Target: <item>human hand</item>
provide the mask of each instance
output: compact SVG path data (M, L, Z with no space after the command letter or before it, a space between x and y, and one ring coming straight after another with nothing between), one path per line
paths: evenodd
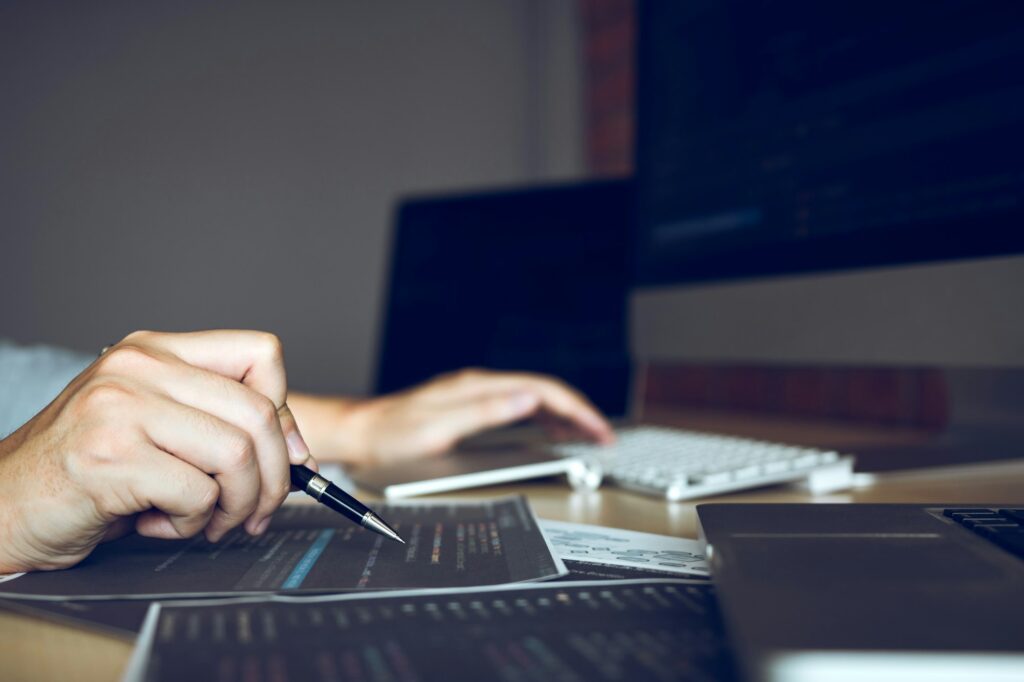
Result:
M133 527L140 535L168 539L187 538L202 532L214 542L242 523L250 534L261 534L290 490L289 464L314 464L285 402L287 391L281 344L272 334L243 331L214 331L183 334L136 332L114 346L79 375L48 407L0 444L0 573L68 567L80 561L101 541L127 532Z
M391 461L443 453L462 439L475 433L535 416L552 435L561 438L580 437L606 444L614 440L613 431L607 421L585 397L559 380L541 375L469 369L441 376L412 389L368 401L352 411L345 425L350 431L348 435L366 458L376 461Z

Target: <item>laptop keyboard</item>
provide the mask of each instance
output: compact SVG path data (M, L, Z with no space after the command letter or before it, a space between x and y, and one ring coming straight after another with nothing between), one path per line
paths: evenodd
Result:
M1018 508L953 508L944 510L944 515L977 534L993 542L1004 549L1024 559L1024 509Z

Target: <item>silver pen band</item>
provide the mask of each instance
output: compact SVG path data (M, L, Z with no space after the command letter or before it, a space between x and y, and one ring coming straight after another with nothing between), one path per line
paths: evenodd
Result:
M310 480L305 488L305 492L318 500L319 500L330 484L328 480L318 475L314 475Z

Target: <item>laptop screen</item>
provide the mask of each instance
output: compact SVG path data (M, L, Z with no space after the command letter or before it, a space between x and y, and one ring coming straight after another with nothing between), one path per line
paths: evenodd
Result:
M393 236L390 277L384 314L376 388L381 393L398 390L426 380L438 374L469 366L546 373L563 379L586 394L606 415L619 416L626 414L630 383L628 340L629 228L633 186L627 181L608 181L467 195L409 199L399 205Z

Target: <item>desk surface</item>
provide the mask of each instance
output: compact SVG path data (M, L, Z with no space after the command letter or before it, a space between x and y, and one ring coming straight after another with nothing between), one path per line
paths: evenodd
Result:
M709 501L782 503L787 502L861 502L1021 504L1024 499L1024 460L961 467L879 475L872 484L840 493L814 496L796 487L776 487L704 500ZM17 682L24 680L117 680L126 666L132 647L120 639L0 611L0 681ZM450 497L483 497L522 493L528 497L538 517L618 527L693 538L696 534L695 503L669 503L610 488L593 493L574 493L561 483L549 482L500 486L457 494ZM854 433L839 424L796 429L796 424L773 421L749 422L741 429L717 416L695 417L705 428L806 443L823 445L838 438L851 441L867 437L861 428ZM911 432L887 432L894 442L913 442L920 436ZM799 431L801 438L791 438Z

